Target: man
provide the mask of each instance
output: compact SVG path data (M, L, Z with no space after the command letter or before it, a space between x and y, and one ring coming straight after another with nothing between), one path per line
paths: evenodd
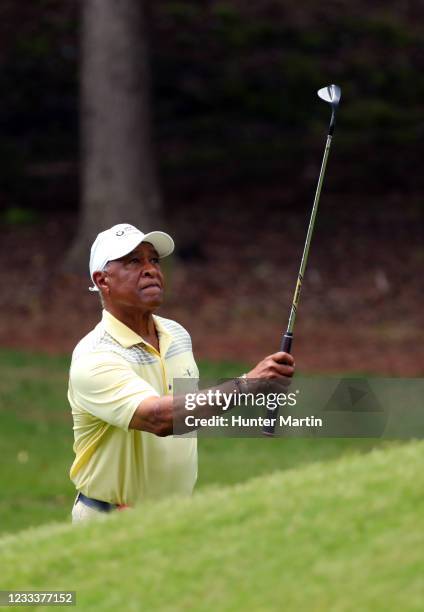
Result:
M79 522L118 509L138 504L149 498L191 494L197 477L197 441L195 436L172 436L174 420L183 403L173 397L173 378L198 378L198 369L192 353L191 339L187 331L178 323L154 314L163 302L164 280L159 261L174 250L174 242L168 234L157 231L146 234L128 224L119 224L99 234L92 245L90 259L91 291L99 291L104 310L101 322L76 345L72 358L68 395L74 420L75 458L69 474L78 492L72 512L73 522ZM266 358L244 377L256 379L290 379L294 371L294 362L290 355L280 352Z

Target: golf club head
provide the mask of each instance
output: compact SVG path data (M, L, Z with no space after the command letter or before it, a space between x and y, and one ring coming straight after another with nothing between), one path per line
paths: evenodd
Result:
M317 92L319 97L326 102L331 104L332 112L330 124L328 134L329 137L332 137L334 131L336 114L336 110L339 104L341 96L341 91L340 87L334 84L322 88Z
M338 106L341 96L341 91L340 87L334 84L330 85L322 88L317 92L319 97L323 100L331 104L333 108Z

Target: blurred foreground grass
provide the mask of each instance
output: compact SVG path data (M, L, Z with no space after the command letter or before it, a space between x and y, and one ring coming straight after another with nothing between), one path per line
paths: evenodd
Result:
M10 532L52 521L68 520L75 492L67 474L73 459L72 444L73 440L71 415L66 396L69 359L0 349L0 445L2 460L2 494L0 498L0 533ZM330 459L354 451L366 451L380 442L363 439L289 439L216 439L208 438L199 440L199 480L196 490L212 485L230 485L278 470L283 470L314 461ZM233 376L243 371L243 364L202 362L200 366L202 377L214 379Z
M171 499L148 503L142 508L102 516L99 521L77 527L67 524L47 525L0 538L3 589L75 590L79 610L100 610L209 611L270 611L375 612L422 611L424 598L423 571L424 520L423 473L424 442L417 442L373 451L366 455L344 456L335 461L315 463L251 480L236 486L206 488L191 499Z

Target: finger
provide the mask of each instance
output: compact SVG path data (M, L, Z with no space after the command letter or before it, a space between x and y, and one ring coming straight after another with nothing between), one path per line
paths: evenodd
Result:
M274 362L271 366L271 371L274 373L278 376L283 376L292 377L295 371L293 366Z
M292 355L288 353L280 351L271 355L271 357L275 362L279 363L283 363L287 364L291 366L294 366L294 359Z

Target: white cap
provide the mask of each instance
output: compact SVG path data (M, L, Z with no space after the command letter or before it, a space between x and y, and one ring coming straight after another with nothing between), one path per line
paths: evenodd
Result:
M102 271L108 262L118 259L126 255L132 251L142 242L150 242L156 250L160 258L166 257L174 251L174 241L167 233L160 231L153 231L145 234L130 224L124 223L114 226L98 234L91 248L90 260L89 264L90 274L93 284L89 291L99 291L94 282L93 275L97 271Z

